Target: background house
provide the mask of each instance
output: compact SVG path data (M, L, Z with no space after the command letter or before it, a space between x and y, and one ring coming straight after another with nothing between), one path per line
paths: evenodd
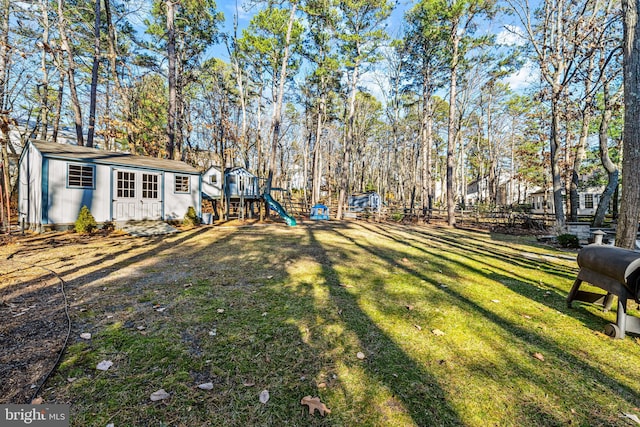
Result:
M374 191L365 193L349 195L348 201L349 211L356 212L362 212L366 210L374 212L380 212L382 205L382 200L379 194Z
M73 224L81 208L86 205L91 211L97 222L136 220L182 220L190 206L195 208L197 215L201 216L201 177L197 170L184 162L131 155L127 153L106 151L72 145L30 140L21 154L19 162L19 214L21 223L26 227L37 230Z
M604 188L602 187L590 187L578 191L579 199L578 215L590 216L595 214ZM554 206L553 193L552 189L541 189L529 195L529 202L531 205L531 213L539 214L544 213L553 214L555 211Z

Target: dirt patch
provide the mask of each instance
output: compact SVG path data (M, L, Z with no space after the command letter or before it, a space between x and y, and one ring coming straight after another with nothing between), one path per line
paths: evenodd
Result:
M159 315L152 306L158 302L167 307L172 299L157 290L157 283L183 287L183 276L194 271L188 260L201 249L198 243L199 235L214 231L206 227L195 227L170 236L150 237L133 237L120 232L80 235L70 232L16 235L6 238L0 248L0 379L0 403L28 403L55 366L67 336L69 324L65 309L68 303L68 311L71 321L71 333L68 346L83 340L79 335L118 321L130 326L144 324L144 313ZM175 249L184 241L190 241L194 248L181 251L176 258ZM217 234L224 235L235 232L231 229ZM66 305L62 291L63 282L67 301ZM48 390L45 385L39 396Z
M0 241L0 379L0 403L29 403L56 364L67 337L69 326L63 287L69 292L69 286L56 273L59 269L74 268L74 262L83 254L91 252L86 246L104 244L106 234L84 235L66 232L40 234L15 234L11 236L4 235ZM114 234L107 242L113 238L125 238Z
M56 276L42 269L26 268L24 264L13 261L1 261L0 266L4 283L0 290L0 373L0 378L6 379L0 382L0 403L28 403L48 373L52 370L64 344L68 329L68 321L65 312L65 303L61 289L62 283ZM17 274L29 280L17 283L15 279Z

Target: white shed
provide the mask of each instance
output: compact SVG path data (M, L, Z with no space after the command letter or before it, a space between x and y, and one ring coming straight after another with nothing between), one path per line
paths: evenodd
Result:
M156 220L181 220L192 206L201 217L201 177L197 170L184 162L138 156L126 153L106 151L72 145L30 140L21 154L19 164L19 209L20 221L26 227L37 230L74 224L83 205L88 207L98 223L109 221L120 221L149 219Z

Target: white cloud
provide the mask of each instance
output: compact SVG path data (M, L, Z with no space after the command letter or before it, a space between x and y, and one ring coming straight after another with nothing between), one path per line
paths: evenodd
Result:
M521 46L526 43L526 39L524 35L523 31L520 27L513 25L505 25L502 30L496 36L496 42L499 44L509 46Z
M503 79L505 83L508 83L512 90L516 90L516 91L528 88L535 83L539 82L540 78L539 70L535 64L531 61L527 61L518 71L507 77Z

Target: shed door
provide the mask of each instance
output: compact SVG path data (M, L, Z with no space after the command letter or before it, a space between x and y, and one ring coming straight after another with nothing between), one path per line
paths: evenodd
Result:
M113 174L114 191L113 198L113 214L116 221L149 219L154 220L162 219L161 181L162 175L159 173L131 170L122 170L114 169Z

